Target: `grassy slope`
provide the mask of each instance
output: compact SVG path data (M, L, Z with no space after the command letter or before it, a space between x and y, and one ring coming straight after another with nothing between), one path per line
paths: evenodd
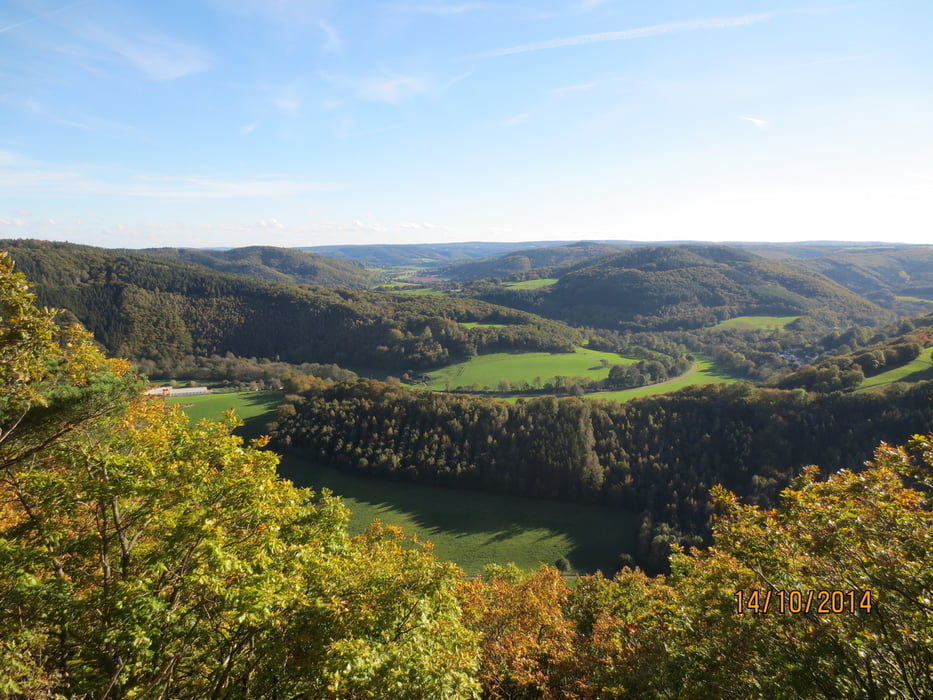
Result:
M923 351L919 357L906 364L871 377L866 378L857 391L864 391L878 388L895 382L904 381L909 382L933 379L933 349L929 348Z
M283 458L280 473L302 487L327 488L342 496L351 511L350 532L359 534L376 518L433 542L438 558L454 561L469 573L476 573L487 563L513 563L529 571L543 562L552 563L565 556L578 571L614 571L619 553L633 551L638 523L632 514L624 510L521 498L477 492L387 481L347 474L292 455ZM260 434L268 413L276 407L281 395L275 391L235 394L218 394L168 399L168 403L187 405L186 410L193 419L218 418L231 406L246 423L240 432L251 437Z
M269 419L267 415L281 403L282 393L273 391L260 392L230 393L175 397L166 399L169 405L181 404L191 419L196 421L205 418L216 420L220 419L225 411L231 408L235 409L236 414L245 424L237 431L248 439L262 434L264 425Z
M626 401L631 399L668 393L689 386L719 383L729 383L737 381L737 377L719 368L709 357L697 356L695 368L683 375L667 382L626 390L588 394L592 398L604 399L618 401Z
M559 280L556 278L542 278L544 279L525 280L527 281L518 282L504 283L504 286L511 289L520 290L538 289L556 284Z
M615 571L619 553L633 551L638 522L630 512L618 509L512 497L503 495L380 480L348 474L290 455L283 458L280 474L299 485L320 489L325 487L342 496L351 513L350 532L360 532L374 519L402 527L406 533L413 533L432 542L439 559L452 560L472 575L489 563L513 563L528 571L543 562L552 564L564 555L577 571Z
M783 328L800 318L799 316L740 316L721 322L712 328L718 329L727 328L752 329L758 329L765 330L770 329Z
M444 390L449 379L451 389L460 386L469 387L475 383L495 390L500 379L505 378L512 382L521 381L531 381L538 377L545 382L556 376L603 378L608 376L609 368L600 366L600 358L606 358L610 364L628 364L636 361L611 353L578 348L574 353L496 353L476 356L465 362L444 367L429 374L431 380L427 386L436 390Z

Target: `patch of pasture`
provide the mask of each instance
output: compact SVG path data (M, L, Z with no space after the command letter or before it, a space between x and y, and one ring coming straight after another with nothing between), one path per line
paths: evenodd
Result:
M627 401L631 399L668 393L690 386L696 386L720 383L731 383L737 381L738 377L721 367L710 358L702 355L695 355L696 360L694 368L681 376L665 382L631 389L588 394L587 397L617 401Z
M259 392L218 393L193 396L183 396L167 398L166 403L170 405L180 404L191 420L196 421L206 418L213 420L221 420L225 411L234 408L236 416L245 424L236 432L247 438L255 438L262 434L265 425L270 419L270 414L282 401L283 392L269 391Z
M476 328L499 327L506 327L508 324L485 323L475 322L462 322L458 324L465 328Z
M427 387L436 390L454 389L458 387L496 390L501 380L505 379L513 386L521 382L541 386L558 376L571 377L586 377L596 379L608 377L610 367L615 364L630 364L638 361L609 352L602 352L577 347L573 353L497 353L473 356L470 360L445 367L429 373Z
M895 298L899 301L930 304L933 304L933 299L927 299L918 297L908 296L896 296Z
M556 284L559 280L556 278L545 278L539 279L527 280L519 282L512 282L504 283L503 286L515 290L531 290L538 289Z
M354 534L362 532L375 518L433 543L438 559L454 561L469 574L477 574L487 563L513 564L525 570L535 569L542 563L552 564L564 556L576 572L583 573L599 570L609 574L617 569L619 554L633 552L639 524L634 514L624 509L523 498L482 492L389 481L345 473L296 455L285 455L279 473L300 486L310 487L317 491L325 487L342 497L351 512L349 531Z
M722 321L711 328L715 329L765 330L782 329L800 318L800 316L741 316Z
M915 359L901 366L886 371L874 376L866 378L856 391L864 391L876 389L897 382L914 382L928 380L933 380L933 348L927 348Z

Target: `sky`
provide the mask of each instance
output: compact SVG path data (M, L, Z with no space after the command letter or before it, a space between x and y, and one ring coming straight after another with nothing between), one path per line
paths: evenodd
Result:
M933 244L933 1L883 0L834 4L820 0L353 0L3 0L0 4L0 238L42 238L109 247L280 245L546 240L867 241Z

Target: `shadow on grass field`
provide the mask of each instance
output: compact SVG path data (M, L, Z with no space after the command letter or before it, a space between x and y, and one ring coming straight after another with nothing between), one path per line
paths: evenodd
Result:
M564 556L577 572L615 572L620 553L633 551L639 523L634 514L624 509L523 498L459 489L428 486L355 475L322 465L299 454L284 455L278 472L298 485L319 490L326 488L341 496L351 512L349 527L352 534L360 533L375 519L401 527L405 532L433 542L438 558L455 562L469 574L475 574L488 563L513 563L526 570L537 568L541 563L553 564ZM281 399L280 392L250 392L171 398L168 403L181 403L192 419L218 419L231 406L246 423L236 432L248 438L260 435Z
M524 569L534 569L542 563L553 564L561 557L567 557L576 572L602 571L608 574L616 571L619 554L633 551L639 523L633 513L624 509L513 497L505 495L384 480L345 473L319 464L299 454L288 454L283 457L280 473L298 485L318 489L327 488L342 496L351 513L350 532L361 532L374 519L402 527L406 533L431 541L439 558L454 561L469 574L475 574L488 563L513 563Z

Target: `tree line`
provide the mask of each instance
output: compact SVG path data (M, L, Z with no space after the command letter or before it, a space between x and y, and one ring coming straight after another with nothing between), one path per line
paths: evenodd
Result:
M709 490L718 483L756 504L773 505L778 493L802 467L816 462L830 469L863 462L879 441L903 442L916 428L933 422L933 383L924 383L901 391L845 395L755 388L746 383L693 387L671 394L619 403L591 399L543 397L512 404L482 397L428 393L372 380L316 381L307 390L289 397L268 428L276 444L284 448L304 448L316 459L366 475L556 499L614 504L639 511L644 522L636 561L647 568L663 566L668 544L682 538L708 537Z

